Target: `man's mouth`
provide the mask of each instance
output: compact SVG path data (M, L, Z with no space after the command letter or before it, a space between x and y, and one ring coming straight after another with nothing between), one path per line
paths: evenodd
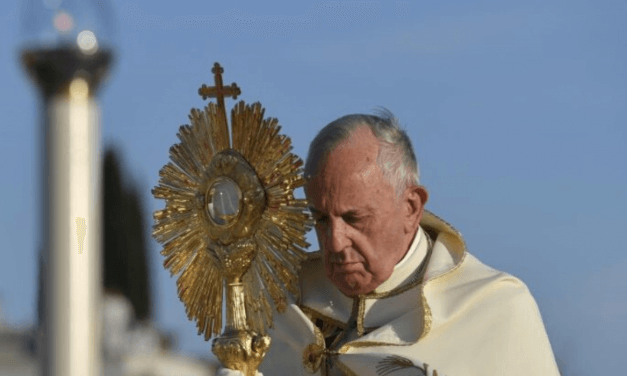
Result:
M362 270L360 263L335 263L334 266L334 270L339 273L343 275L346 275L356 273Z
M359 264L358 262L334 262L333 265L344 268L344 267L348 267Z

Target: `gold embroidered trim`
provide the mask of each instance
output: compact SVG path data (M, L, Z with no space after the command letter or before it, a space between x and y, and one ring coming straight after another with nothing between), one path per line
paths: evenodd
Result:
M450 232L458 237L462 244L462 255L458 263L457 263L449 270L425 282L421 289L421 296L424 315L423 316L423 330L418 340L422 339L430 332L433 320L432 313L428 304L425 292L425 288L428 283L433 283L437 279L439 283L447 278L462 265L468 253L466 243L461 233L450 224L438 216L430 212L428 213L444 224ZM437 235L447 236L449 234L441 233Z
M354 303L353 312L356 312L356 317L354 318L356 322L356 328L358 337L363 336L365 331L364 327L365 311L365 299L363 295L359 295L358 297L354 299Z
M420 292L422 301L423 315L423 326L421 334L418 339L419 340L423 338L427 335L431 328L432 320L432 316L431 311L426 298L424 291L424 285Z
M314 331L316 338L316 343L313 343L307 346L303 352L302 357L302 362L305 369L309 372L313 374L318 370L325 359L325 347L324 338L322 334L315 325L314 327Z
M409 346L414 344L397 344L385 342L371 341L359 341L357 342L351 342L344 345L338 350L338 354L345 354L352 348L360 348L380 346L394 346L396 347Z
M334 325L343 329L347 328L347 324L341 321L334 319L306 306L302 306L298 307L306 314L305 315L309 317L312 322L317 319L327 322L329 322Z
M426 211L433 217L443 223L448 230L452 233L458 237L462 244L462 255L458 263L452 268L446 272L427 281L430 282L435 279L439 278L445 275L449 274L458 268L462 263L466 257L467 253L467 245L461 233L450 224L449 223L433 213Z
M432 278L428 281L426 282L430 283L434 283L437 279L437 282L441 282L450 277L454 271L456 271L461 266L465 259L468 253L465 248L466 246L464 241L463 245L464 249L461 257L458 263L455 265L449 270L443 273Z

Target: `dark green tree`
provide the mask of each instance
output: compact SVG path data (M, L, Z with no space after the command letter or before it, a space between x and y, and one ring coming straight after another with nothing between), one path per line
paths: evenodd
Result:
M151 318L151 303L146 234L143 206L140 194L130 178L125 177L118 154L113 148L108 147L104 155L103 178L103 224L103 280L105 291L121 293L130 300L138 320L145 320Z

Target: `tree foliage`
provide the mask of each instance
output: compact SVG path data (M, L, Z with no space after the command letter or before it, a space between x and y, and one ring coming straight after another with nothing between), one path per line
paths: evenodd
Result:
M103 280L105 291L119 292L129 299L134 309L136 318L140 320L150 319L151 313L151 305L150 286L147 253L146 230L143 206L139 192L130 179L124 176L118 154L113 148L107 148L104 155L103 178L103 221L102 226L104 230L103 239Z

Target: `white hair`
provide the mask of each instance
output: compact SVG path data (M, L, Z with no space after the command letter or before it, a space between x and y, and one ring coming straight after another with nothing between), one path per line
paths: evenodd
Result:
M408 187L419 185L419 170L417 160L410 139L405 131L400 126L396 117L388 109L381 109L376 115L354 114L344 116L330 123L321 129L310 145L309 151L305 165L305 175L308 179L316 175L318 167L324 163L327 156L339 143L349 138L356 129L366 126L370 129L379 142L379 150L377 162L384 176L393 187L398 198Z

